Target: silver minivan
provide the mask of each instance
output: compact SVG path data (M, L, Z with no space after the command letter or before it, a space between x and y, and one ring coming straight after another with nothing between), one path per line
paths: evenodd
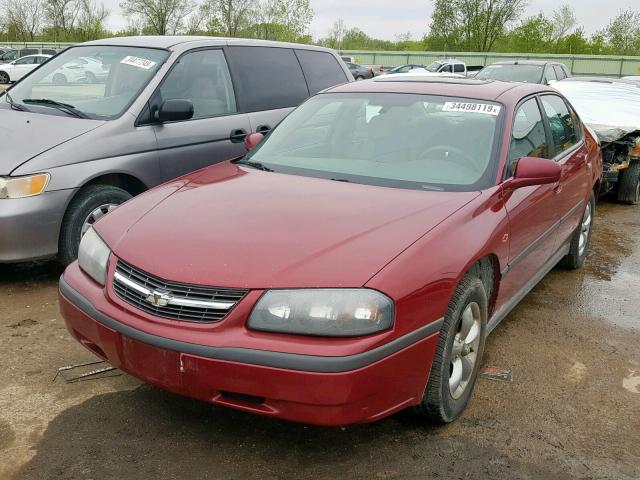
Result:
M60 261L66 265L75 259L81 236L94 222L131 197L161 183L189 172L245 153L243 141L250 132L266 133L306 98L330 86L354 79L335 51L313 46L252 40L199 37L144 36L115 38L89 42L65 50L22 79L0 97L0 262L16 262L58 255Z

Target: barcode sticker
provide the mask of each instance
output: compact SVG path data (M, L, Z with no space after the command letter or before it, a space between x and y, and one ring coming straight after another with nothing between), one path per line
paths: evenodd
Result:
M452 102L446 102L443 107L443 112L463 112L482 113L491 115L498 116L501 110L501 106L494 105L490 104L476 103Z
M120 63L133 66L147 70L153 68L157 63L147 59L131 56L127 56L120 61Z

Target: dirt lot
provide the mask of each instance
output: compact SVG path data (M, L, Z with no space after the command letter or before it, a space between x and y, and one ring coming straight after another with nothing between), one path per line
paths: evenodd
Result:
M317 428L288 423L214 407L151 388L126 375L72 384L52 380L57 367L89 360L93 357L69 338L58 311L55 291L60 270L53 264L0 266L0 479L138 479L359 478L626 479L640 479L640 224L638 208L602 203L599 208L591 257L582 272L553 271L489 338L484 363L512 370L512 383L480 379L468 411L460 421L441 429L421 424L405 412L376 424L334 429Z

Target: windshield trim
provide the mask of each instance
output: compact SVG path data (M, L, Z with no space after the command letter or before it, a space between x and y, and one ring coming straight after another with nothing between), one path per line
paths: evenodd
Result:
M473 184L466 185L444 184L430 184L426 182L420 182L364 176L339 172L334 172L282 165L260 160L259 163L277 173L323 179L330 181L338 181L338 177L354 184L430 192L461 192L482 191L498 185L497 174L500 162L507 115L507 105L496 99L475 98L456 95L445 95L410 92L339 92L325 91L310 97L303 102L296 110L308 102L320 96L344 96L378 94L404 95L433 97L463 101L493 103L501 106L501 111L496 119L495 132L488 165L482 176ZM285 122L286 118L272 129L261 143L241 159L250 163L252 158L267 142L269 137ZM366 182L362 179L371 179Z
M172 50L167 48L155 47L139 47L132 45L106 45L108 44L92 45L81 44L71 46L59 52L40 65L23 76L19 81L12 85L0 94L0 98L4 97L7 102L5 94L12 88L17 85L25 79L55 58L62 54L74 49L102 47L119 48L137 48L164 51L168 53L164 60L159 65L156 71L146 82L142 84L140 89L132 96L130 101L117 115L111 116L101 116L86 112L81 112L87 116L87 119L78 118L78 120L85 120L110 121L120 119L140 97L142 93L149 85L154 78L156 78L162 68L171 57ZM54 110L49 108L49 113L46 109L43 111L36 111L30 110L30 113L49 115L57 115ZM16 103L22 104L20 101Z

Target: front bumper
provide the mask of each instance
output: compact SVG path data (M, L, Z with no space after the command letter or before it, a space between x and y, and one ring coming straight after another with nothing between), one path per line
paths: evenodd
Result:
M146 382L176 393L213 403L251 412L309 424L328 425L342 425L375 421L421 401L437 343L441 319L377 348L354 355L340 356L305 355L244 348L206 346L181 341L144 332L101 312L63 277L60 283L60 307L69 331L83 346L115 366ZM87 280L88 288L102 291ZM130 315L121 310L118 315Z
M74 190L62 190L58 191L45 192L41 195L19 199L0 199L0 263L5 263L25 261L52 256L57 253L59 236L63 217L69 200Z

